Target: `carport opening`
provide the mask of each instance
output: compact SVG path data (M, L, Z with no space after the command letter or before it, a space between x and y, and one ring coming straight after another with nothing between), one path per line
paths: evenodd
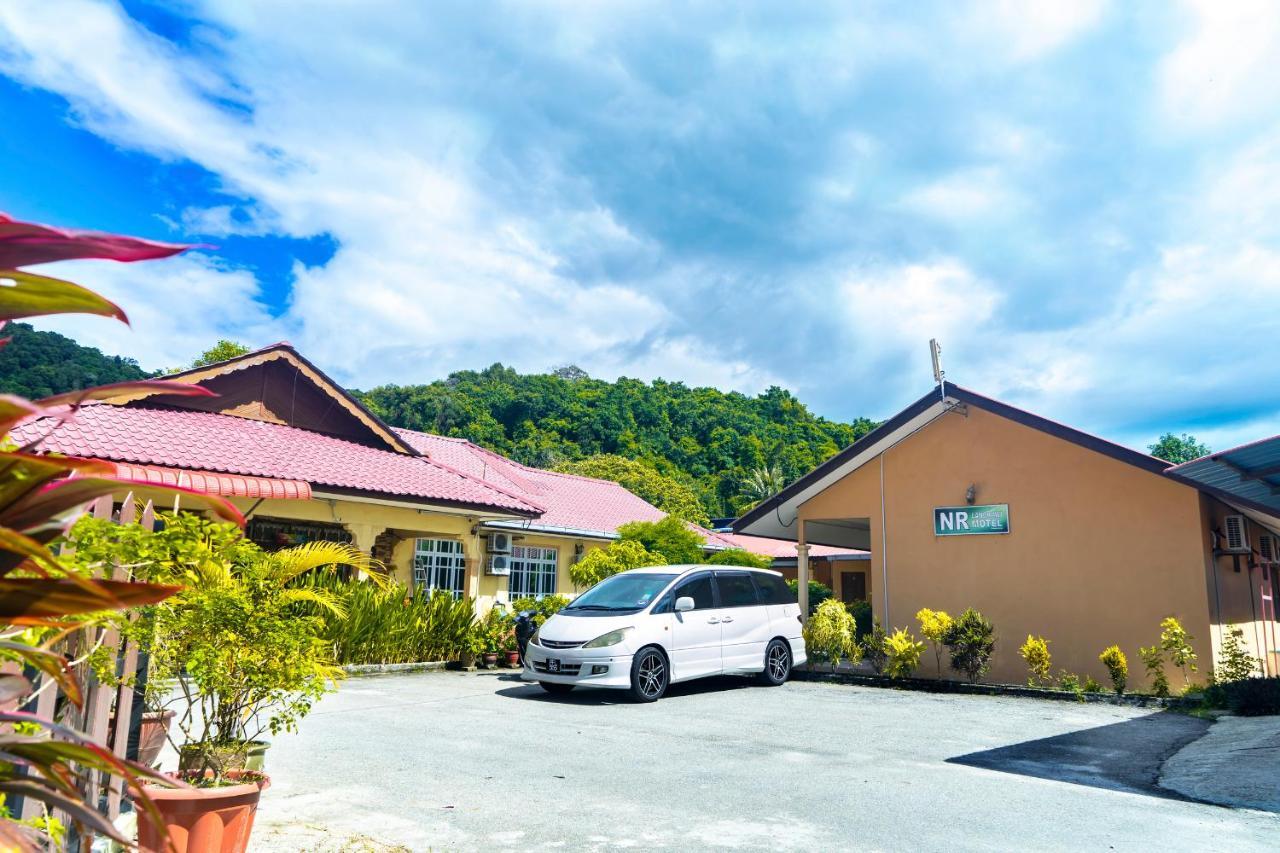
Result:
M823 545L846 549L849 553L828 557L816 557L810 554L810 579L819 581L832 589L833 597L847 604L863 601L873 601L873 592L877 587L871 568L872 547L870 517L848 517L844 518L805 519L805 541L810 545Z

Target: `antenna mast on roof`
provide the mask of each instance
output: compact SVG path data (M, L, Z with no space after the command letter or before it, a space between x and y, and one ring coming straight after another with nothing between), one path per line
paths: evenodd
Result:
M945 380L945 373L942 367L941 356L941 348L938 340L935 338L929 342L933 372L935 382L939 387L941 397L944 403L946 399Z

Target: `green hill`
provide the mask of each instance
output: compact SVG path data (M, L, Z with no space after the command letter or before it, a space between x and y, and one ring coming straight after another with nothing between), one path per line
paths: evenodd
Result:
M382 386L360 395L369 407L393 425L465 438L536 467L558 467L604 453L640 460L692 488L709 516L730 516L800 476L875 426L862 417L850 425L815 416L789 392L774 386L756 397L660 380L649 383L624 377L612 383L591 378L574 366L546 374L524 374L498 364L481 371L462 371L426 385Z
M614 383L591 378L575 366L544 374L523 374L497 364L481 371L461 371L429 384L381 387L354 393L391 425L465 438L527 464L615 479L671 513L695 520L734 515L808 471L873 428L874 423L862 417L850 425L815 416L788 391L775 387L755 396L658 380L649 383L623 377ZM100 384L148 377L133 359L105 355L57 333L34 330L27 324L11 324L1 333L13 339L0 350L0 391L34 398ZM625 462L634 459L648 468ZM646 474L649 467L662 477Z
M145 378L150 376L132 359L105 355L96 348L81 346L73 340L58 333L36 330L26 323L10 323L0 330L0 338L10 337L8 344L0 348L0 393L10 393L33 399L98 385Z

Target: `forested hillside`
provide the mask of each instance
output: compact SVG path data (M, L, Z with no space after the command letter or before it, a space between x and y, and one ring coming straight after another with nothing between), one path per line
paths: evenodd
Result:
M641 460L692 488L710 517L732 515L807 471L875 426L865 418L848 425L815 416L790 393L775 386L757 397L661 380L648 383L623 377L614 383L590 378L576 367L563 368L550 374L521 374L499 364L480 371L462 371L426 385L382 386L360 395L371 408L392 425L467 438L532 466L555 467L604 453Z
M548 374L522 374L498 364L481 371L462 371L428 384L379 387L367 392L353 392L392 425L465 438L527 464L612 479L672 514L704 524L709 517L736 515L806 472L875 426L865 418L848 425L817 417L787 391L774 387L756 397L660 380L649 383L625 378L610 382L591 378L578 368L566 367ZM148 375L131 359L105 355L57 333L34 330L27 324L10 324L1 334L13 337L0 351L0 391L35 398L94 385L143 378ZM232 342L221 342L195 363L216 361L244 350Z
M0 348L0 393L9 393L33 399L101 384L142 379L149 375L132 359L105 355L98 349L79 345L72 339L53 332L35 330L26 323L10 323L0 330L0 339L10 337L8 344Z

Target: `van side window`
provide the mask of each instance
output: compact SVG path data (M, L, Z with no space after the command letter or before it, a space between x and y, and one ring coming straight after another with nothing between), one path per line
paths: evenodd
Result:
M712 579L710 573L703 573L687 579L674 588L665 598L660 608L662 612L673 612L676 599L685 596L693 598L695 603L695 610L711 609L715 607Z
M757 572L751 574L755 581L762 603L771 604L793 604L797 602L796 594L792 592L783 578L777 575Z
M721 606L726 608L735 607L754 606L761 603L757 598L755 587L748 572L716 572L716 581L720 591Z

